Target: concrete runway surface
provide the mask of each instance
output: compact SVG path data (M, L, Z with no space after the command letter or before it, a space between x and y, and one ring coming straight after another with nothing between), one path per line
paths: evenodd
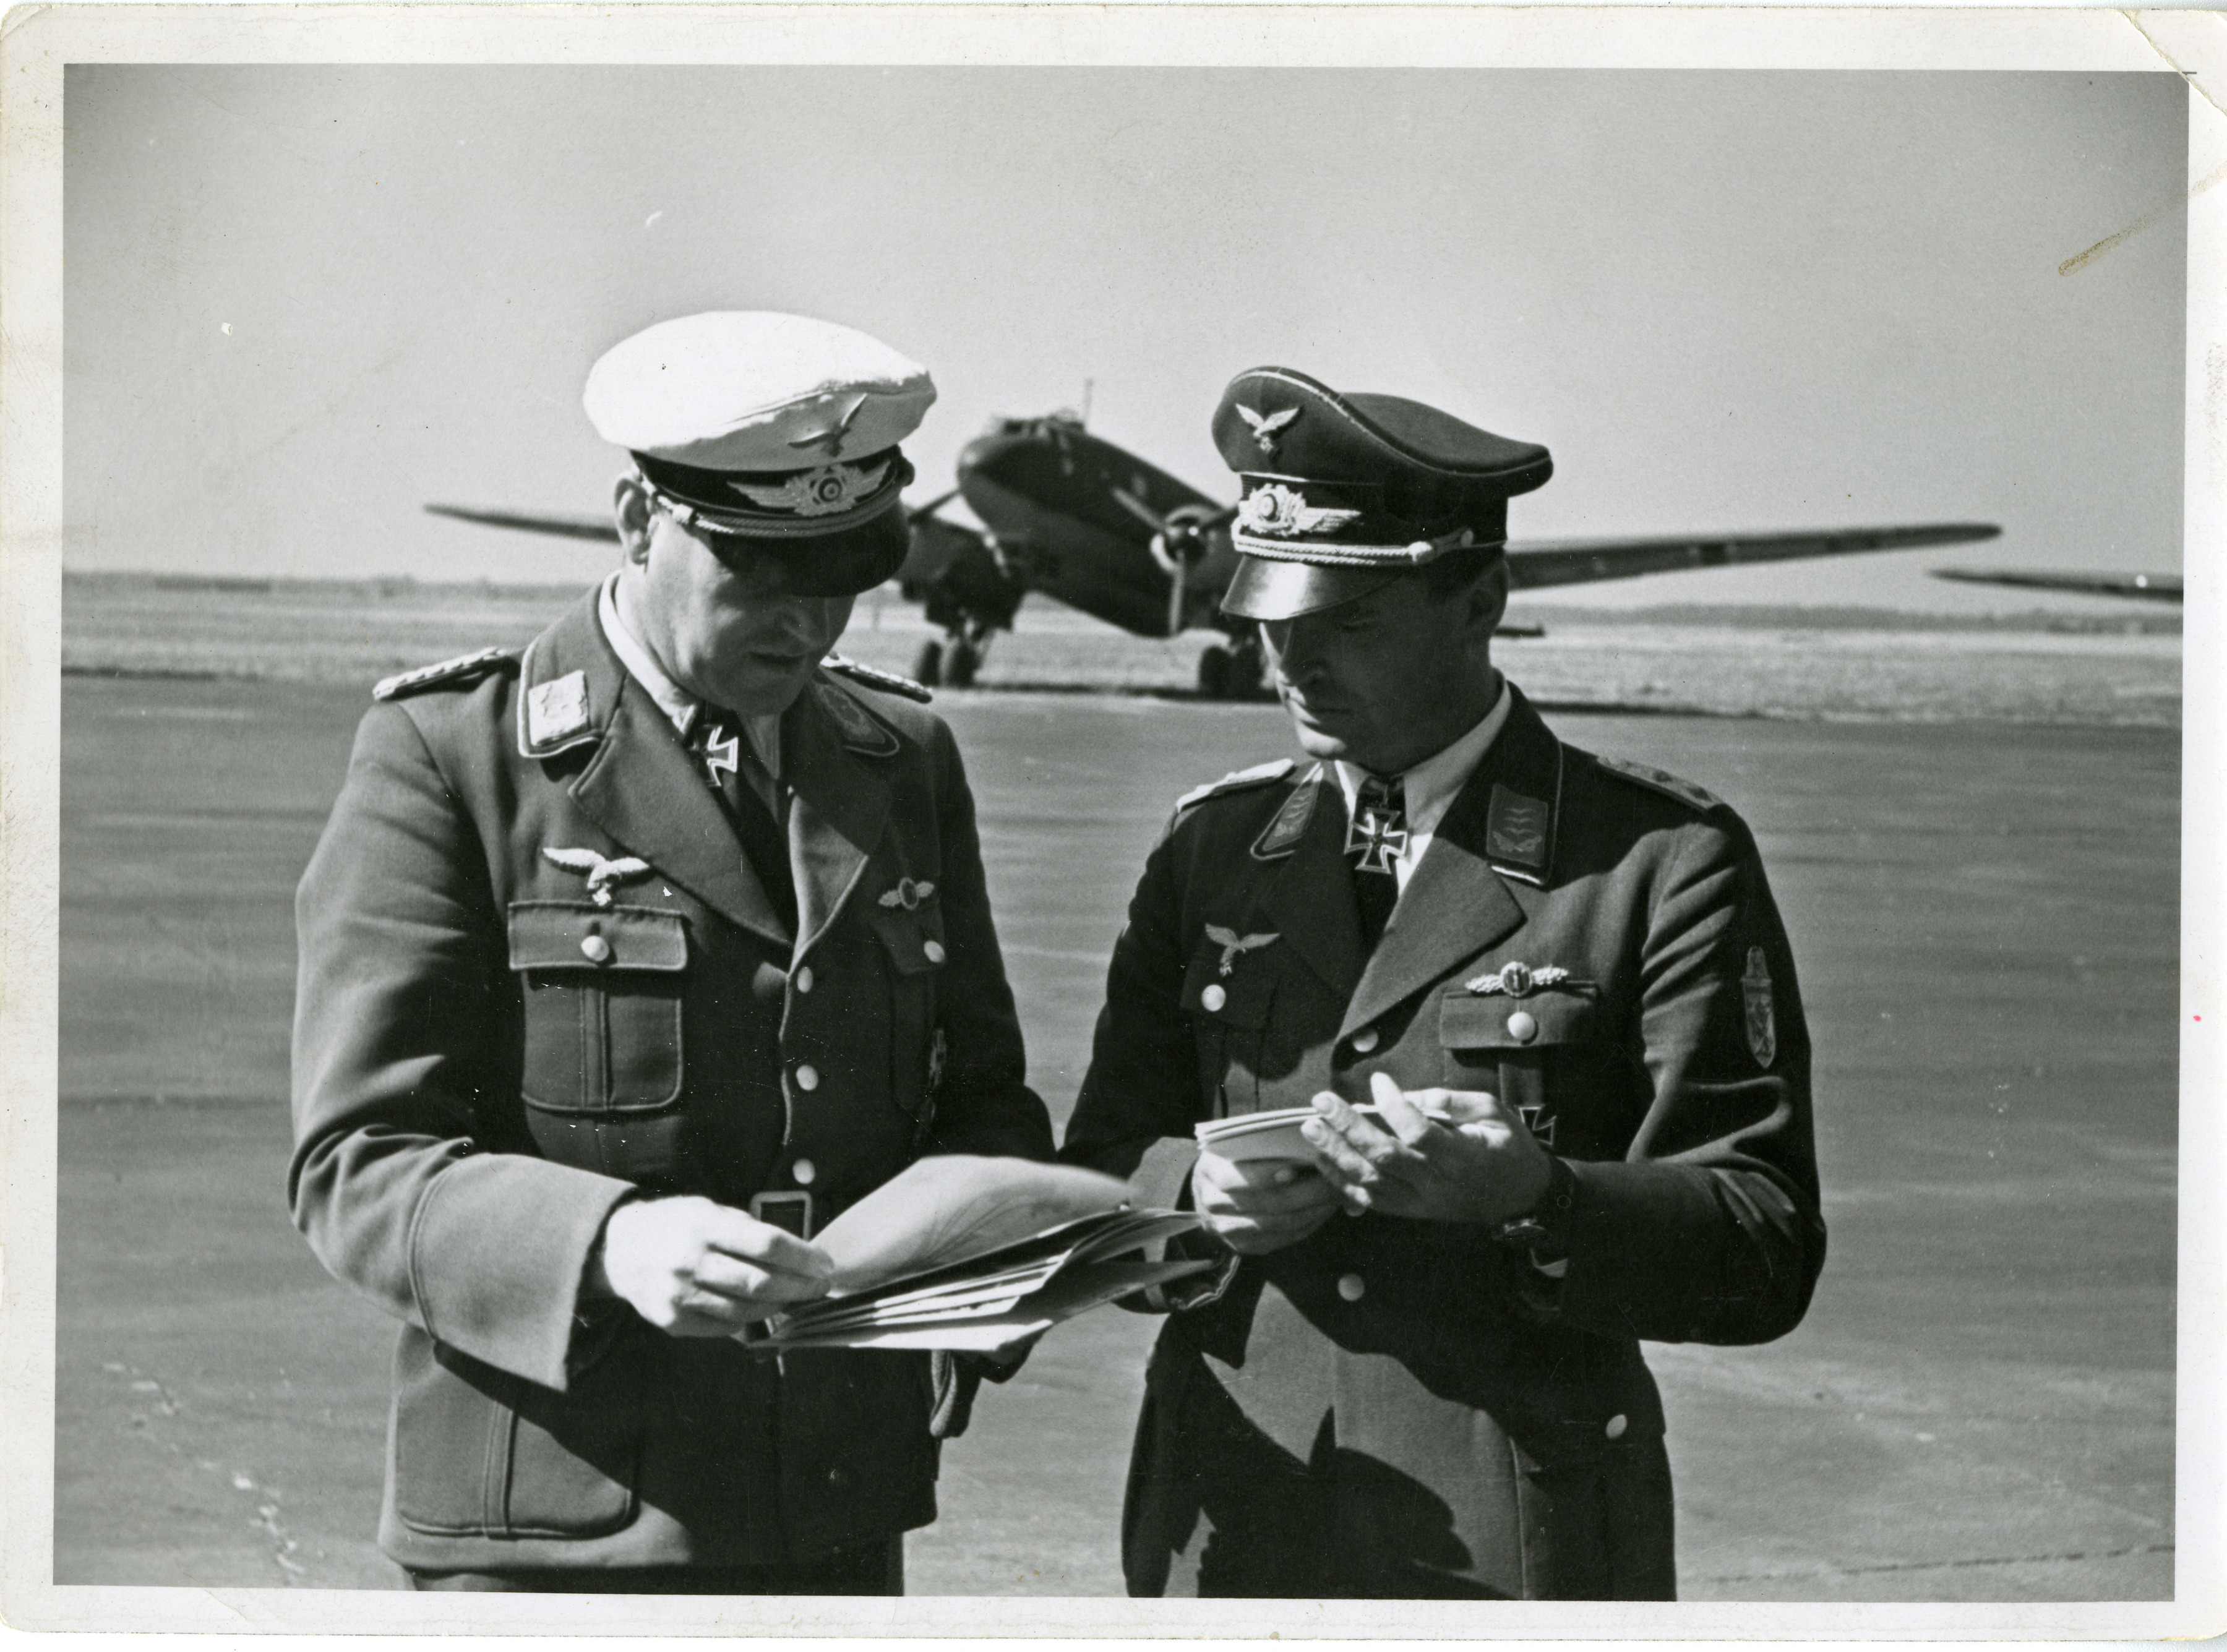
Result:
M1794 938L1817 1052L1817 1121L1833 1249L1812 1314L1795 1335L1764 1349L1650 1348L1669 1407L1686 1598L1764 1600L2130 1600L2172 1594L2179 739L2171 730L1823 724L1550 713L1566 738L1680 772L1732 800L1755 826ZM392 1588L398 1576L373 1549L392 1331L380 1314L323 1275L283 1209L292 891L341 778L362 692L293 684L69 679L63 697L59 1297L55 1582ZM999 917L1040 1090L1062 1119L1080 1077L1108 951L1142 856L1180 791L1287 749L1279 711L1135 697L944 694L972 769ZM918 1594L1115 1594L1121 1477L1150 1322L1108 1310L1056 1330L1008 1388L986 1390L970 1434L946 1451L941 1523L909 1541L910 1588Z

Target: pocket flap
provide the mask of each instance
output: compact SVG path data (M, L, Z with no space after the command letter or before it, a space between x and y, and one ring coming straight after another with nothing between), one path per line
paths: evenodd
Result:
M1228 977L1221 973L1222 947L1207 941L1194 957L1187 971L1180 1005L1184 1012L1203 1015L1232 1025L1254 1030L1266 1025L1275 986L1274 972L1259 960L1238 959Z
M939 903L928 903L909 912L901 908L874 909L869 921L889 954L893 967L900 975L912 975L939 968L945 960L942 917Z
M682 913L625 904L601 907L589 902L538 901L512 903L507 915L510 966L517 970L577 969L600 971L617 969L681 972L687 962L686 921Z
M1519 998L1500 994L1480 996L1464 992L1446 995L1441 1001L1439 1028L1442 1046L1451 1049L1533 1049L1543 1046L1592 1042L1598 1009L1592 998L1565 991L1547 990ZM1510 1030L1509 1023L1519 1012L1531 1018L1528 1036Z

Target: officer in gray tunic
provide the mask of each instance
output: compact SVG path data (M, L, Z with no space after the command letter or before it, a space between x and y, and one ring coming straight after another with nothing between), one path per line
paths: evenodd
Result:
M1749 1343L1781 1336L1802 1319L1825 1252L1810 1125L1809 1049L1788 942L1750 832L1729 807L1684 780L1564 743L1492 664L1490 641L1506 603L1505 501L1547 481L1550 456L1399 397L1337 393L1299 373L1267 367L1239 375L1215 414L1214 437L1244 487L1233 533L1242 559L1223 606L1260 624L1277 687L1310 762L1265 763L1184 796L1147 862L1113 959L1092 1059L1065 1140L1068 1158L1135 1178L1145 1200L1194 1203L1223 1266L1175 1298L1149 1365L1121 1534L1133 1594L1669 1599L1675 1591L1672 1500L1662 1410L1641 1340ZM1232 1159L1194 1150L1197 1121L1285 1107L1309 1108L1307 1162Z
M901 448L935 393L926 371L862 333L795 316L726 311L662 323L615 347L590 375L588 414L632 458L614 496L623 563L522 653L490 650L388 680L362 722L343 790L300 887L291 1208L325 1266L401 1321L380 1545L420 1588L806 1593L902 1592L901 1534L934 1519L938 1441L964 1421L969 1375L924 1355L848 1350L761 1356L733 1333L826 1289L832 1264L811 1235L923 1152L1050 1155L1047 1113L1024 1081L1024 1051L986 895L972 797L953 737L916 686L826 658L858 594L893 575L907 548Z

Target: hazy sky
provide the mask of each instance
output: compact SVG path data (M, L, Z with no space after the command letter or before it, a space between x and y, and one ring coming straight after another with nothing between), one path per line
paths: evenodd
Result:
M2058 265L2186 189L2186 89L2173 74L1074 69L86 67L69 70L66 99L67 566L231 573L585 578L608 552L426 517L426 500L598 511L621 462L580 413L579 386L600 352L649 322L703 308L791 309L861 326L930 366L942 394L910 450L927 492L947 486L955 450L992 415L1075 405L1093 380L1092 427L1222 498L1235 492L1206 434L1220 386L1242 367L1286 364L1342 388L1403 393L1554 450L1555 478L1510 513L1518 538L1981 518L2006 526L2001 542L1831 565L1657 578L1597 590L1616 602L1753 598L2029 607L1924 578L1925 565L2179 568L2186 236L2175 214L2069 276Z

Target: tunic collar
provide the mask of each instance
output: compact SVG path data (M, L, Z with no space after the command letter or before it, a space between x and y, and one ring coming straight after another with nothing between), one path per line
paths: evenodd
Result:
M615 571L603 584L597 602L597 616L607 641L626 670L653 700L686 741L705 703L673 681L623 621L615 596L620 574ZM741 719L745 735L753 751L769 775L780 774L781 743L780 717L774 714Z
M1494 705L1479 722L1447 746L1401 774L1407 838L1405 848L1394 858L1397 877L1402 890L1460 790L1485 758L1506 723L1512 705L1511 689L1504 674ZM1350 821L1352 817L1359 787L1370 772L1341 759L1333 765Z

